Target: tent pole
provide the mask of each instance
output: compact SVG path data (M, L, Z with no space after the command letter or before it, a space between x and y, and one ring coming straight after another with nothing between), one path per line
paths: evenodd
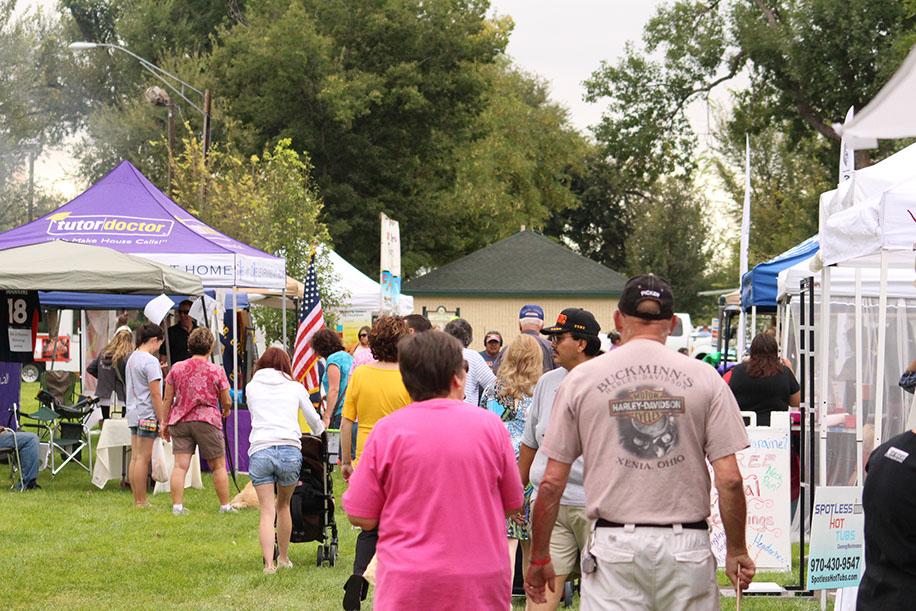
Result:
M233 423L234 427L233 452L233 467L236 471L238 463L238 408L238 393L239 389L238 370L238 332L237 309L237 287L233 285L232 304L233 308L232 315L232 339L231 346L233 353Z
M751 310L751 319L750 334L751 339L752 341L756 334L757 322L757 308L755 304Z
M788 358L787 349L791 323L791 297L788 297L781 305L780 311L784 311L783 316L778 318L779 323L781 343L780 346L783 358ZM797 376L798 374L797 365L793 373Z
M828 409L830 334L831 267L825 265L821 272L821 285L820 324L822 330L819 335L819 345L815 350L818 393L819 449L818 463L819 469L819 478L821 485L827 485L826 477L827 473L826 457L827 459L827 428L825 424Z
M888 264L886 251L882 250L880 254L880 278L879 301L878 336L876 377L874 427L874 449L882 443L883 431L883 421L885 386L885 357L886 341Z
M743 358L746 333L746 317L744 307L741 305L739 316L736 347L736 362L738 363L742 362ZM727 346L726 348L725 360L727 363L728 358L727 351Z
M855 380L856 439L856 485L863 485L863 451L864 447L863 430L863 396L862 345L862 325L863 311L861 279L861 269L857 267L855 271Z
M281 293L282 297L282 338L284 349L288 351L287 322L287 314L286 310L287 302L287 296L286 287L285 283Z

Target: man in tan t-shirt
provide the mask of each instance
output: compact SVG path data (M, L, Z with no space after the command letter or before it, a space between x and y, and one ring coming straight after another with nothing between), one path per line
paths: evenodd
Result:
M666 338L675 323L673 293L667 282L653 275L642 275L627 281L614 320L622 335L622 346L575 368L559 386L542 450L549 459L534 508L531 558L525 592L535 603L544 601L545 587L553 587L554 571L549 554L549 539L572 462L582 455L588 518L598 520L582 562L582 611L617 609L718 609L718 592L706 518L710 516L710 481L707 460L713 465L726 540L726 574L745 589L756 572L745 543L746 510L742 479L734 453L748 446L747 435L734 396L712 367L664 347Z

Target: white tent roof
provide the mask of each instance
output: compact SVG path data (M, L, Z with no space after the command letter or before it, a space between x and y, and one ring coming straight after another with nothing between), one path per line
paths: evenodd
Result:
M877 266L881 251L889 253L889 266L913 268L913 247L916 242L916 154L916 145L912 145L872 166L856 171L851 179L843 183L835 190L824 193L820 199L819 229L820 255L825 265L843 264L861 266Z
M907 147L902 150L871 166L855 171L853 178L844 182L835 190L830 191L822 195L821 202L823 207L825 197L829 196L828 215L878 196L886 190L908 178L916 176L916 144Z
M880 194L852 206L831 212L821 209L820 250L824 265L843 264L869 267L878 265L881 251L887 252L890 267L907 267L912 273L914 261L913 251L916 237L916 175L899 183ZM910 172L916 171L915 164Z
M847 136L868 137L887 139L902 138L916 136L916 115L913 111L916 106L916 48L914 48L899 69L868 105L858 113L850 124L844 127L843 134Z
M334 251L329 251L329 257L335 274L339 279L340 287L350 295L344 305L344 311L348 313L368 313L377 312L380 307L380 284L363 273ZM401 293L399 304L399 313L403 315L410 314L413 310L413 297Z
M345 314L370 314L378 311L380 306L380 284L360 271L333 250L328 255L339 285L336 288L348 295L342 309ZM279 309L283 306L280 290L238 289L249 294L249 300L259 306ZM303 284L295 279L287 277L287 299L301 298L303 294ZM405 315L413 312L413 298L402 293L399 303L399 314ZM287 307L292 307L289 301Z
M204 292L199 277L143 258L122 253L110 248L59 240L45 242L11 248L0 251L0 289L71 291L156 295L162 293L185 295L198 295Z
M820 271L811 267L820 267L815 263L816 255L779 272L777 282L777 294L781 297L787 294L798 294L800 287L800 283L804 278L813 276L815 280L815 291L820 292ZM914 273L912 269L888 269L888 295L892 297L916 298L916 285L914 285ZM855 292L855 269L836 267L831 270L831 296L853 296ZM868 297L877 297L879 293L879 270L875 268L866 268L861 270L862 295Z

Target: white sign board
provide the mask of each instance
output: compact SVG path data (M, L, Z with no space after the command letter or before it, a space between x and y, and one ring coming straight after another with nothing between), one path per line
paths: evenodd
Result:
M399 232L399 223L387 217L384 213L380 213L381 225L381 237L380 270L381 300L380 308L383 313L397 313L400 295L401 279L401 265L400 258L401 250Z
M857 486L816 487L812 516L807 579L807 589L831 589L858 586L864 569L864 513L862 505L862 487Z
M786 418L785 426L761 427L748 427L750 446L736 455L744 480L744 488L747 504L746 539L747 548L758 569L791 571L790 460L790 443L788 422ZM710 532L712 548L719 565L724 567L726 548L725 534L719 512L717 491L713 485L711 501ZM774 414L773 421L777 421L778 414Z

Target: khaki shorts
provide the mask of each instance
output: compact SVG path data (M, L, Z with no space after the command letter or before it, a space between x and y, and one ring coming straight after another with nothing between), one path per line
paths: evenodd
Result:
M585 507L580 507L560 504L557 520L552 531L550 542L550 554L556 575L571 575L579 573L579 562L582 552L586 547L593 522L587 518Z
M685 529L678 532L671 527L642 527L612 528L600 527L595 529L594 540L589 549L597 561L597 571L582 576L580 610L585 611L630 611L636 609L662 609L676 611L715 611L719 609L719 594L716 582L716 562L711 550L708 531Z
M196 447L200 448L201 457L208 461L225 456L225 449L222 433L220 429L208 423L198 421L180 422L168 427L172 440L172 448L173 454L194 454Z

